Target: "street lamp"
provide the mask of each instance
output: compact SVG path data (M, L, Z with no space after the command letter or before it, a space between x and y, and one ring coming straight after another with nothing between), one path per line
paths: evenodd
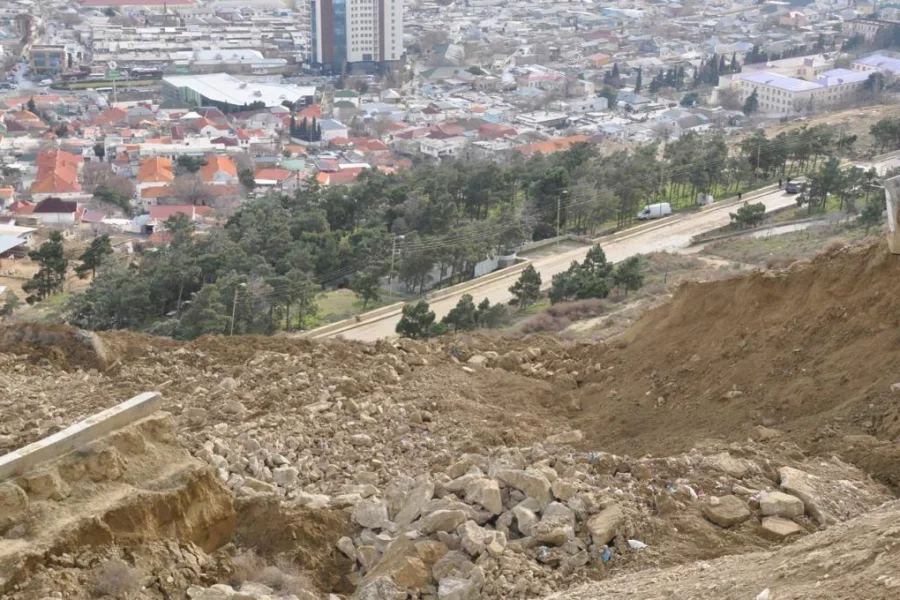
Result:
M558 196L557 209L557 226L556 230L557 242L558 247L560 243L561 225L561 208L562 198L568 195L568 190L563 189Z
M239 290L247 287L247 283L240 283L235 289L233 300L232 314L231 315L230 331L229 335L233 336L235 320L236 310L236 304Z
M392 243L392 247L390 267L389 278L389 301L392 300L393 295L392 280L393 273L394 267L394 261L396 249L396 244L397 240L405 240L405 235L394 236Z

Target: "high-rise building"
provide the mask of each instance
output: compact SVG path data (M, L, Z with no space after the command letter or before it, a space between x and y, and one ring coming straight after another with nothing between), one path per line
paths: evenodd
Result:
M403 59L403 0L310 0L311 51L311 63L329 73L342 73L354 67L370 70L382 69Z

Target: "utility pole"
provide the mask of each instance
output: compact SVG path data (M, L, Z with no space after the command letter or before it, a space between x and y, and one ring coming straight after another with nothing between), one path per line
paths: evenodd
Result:
M562 198L568 194L568 190L562 190L558 196L557 209L557 223L556 232L557 238L556 245L559 246L560 245L561 225L561 208Z
M396 243L398 239L403 240L405 239L405 235L394 236L392 243L391 260L390 264L389 281L389 302L393 297L393 293L392 280L394 268L394 262L396 250Z
M246 287L246 283L240 283L235 289L233 299L233 303L231 316L230 331L229 335L233 337L234 330L236 311L236 304L239 290Z

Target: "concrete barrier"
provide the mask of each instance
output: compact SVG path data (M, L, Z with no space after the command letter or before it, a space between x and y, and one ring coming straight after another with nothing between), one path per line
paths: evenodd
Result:
M160 408L162 401L160 392L146 392L92 416L50 436L20 449L0 457L0 481L23 474L40 463L57 458L151 414Z
M365 324L369 324L395 316L400 315L405 302L401 302L359 315L359 320L355 317L337 322L302 333L298 337L314 339L337 335ZM476 288L486 283L513 276L519 273L526 268L530 261L524 260L513 265L492 272L481 277L464 282L426 295L421 298L411 298L410 302L424 299L430 303Z

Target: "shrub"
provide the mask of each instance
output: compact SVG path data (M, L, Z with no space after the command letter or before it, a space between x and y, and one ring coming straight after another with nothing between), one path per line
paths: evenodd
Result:
M118 598L123 598L138 591L140 587L140 577L138 571L120 560L115 558L107 561L99 567L95 591L97 596L112 596Z
M603 300L592 298L578 301L555 304L525 322L521 327L522 333L553 332L558 332L567 328L572 322L604 314L607 305Z

